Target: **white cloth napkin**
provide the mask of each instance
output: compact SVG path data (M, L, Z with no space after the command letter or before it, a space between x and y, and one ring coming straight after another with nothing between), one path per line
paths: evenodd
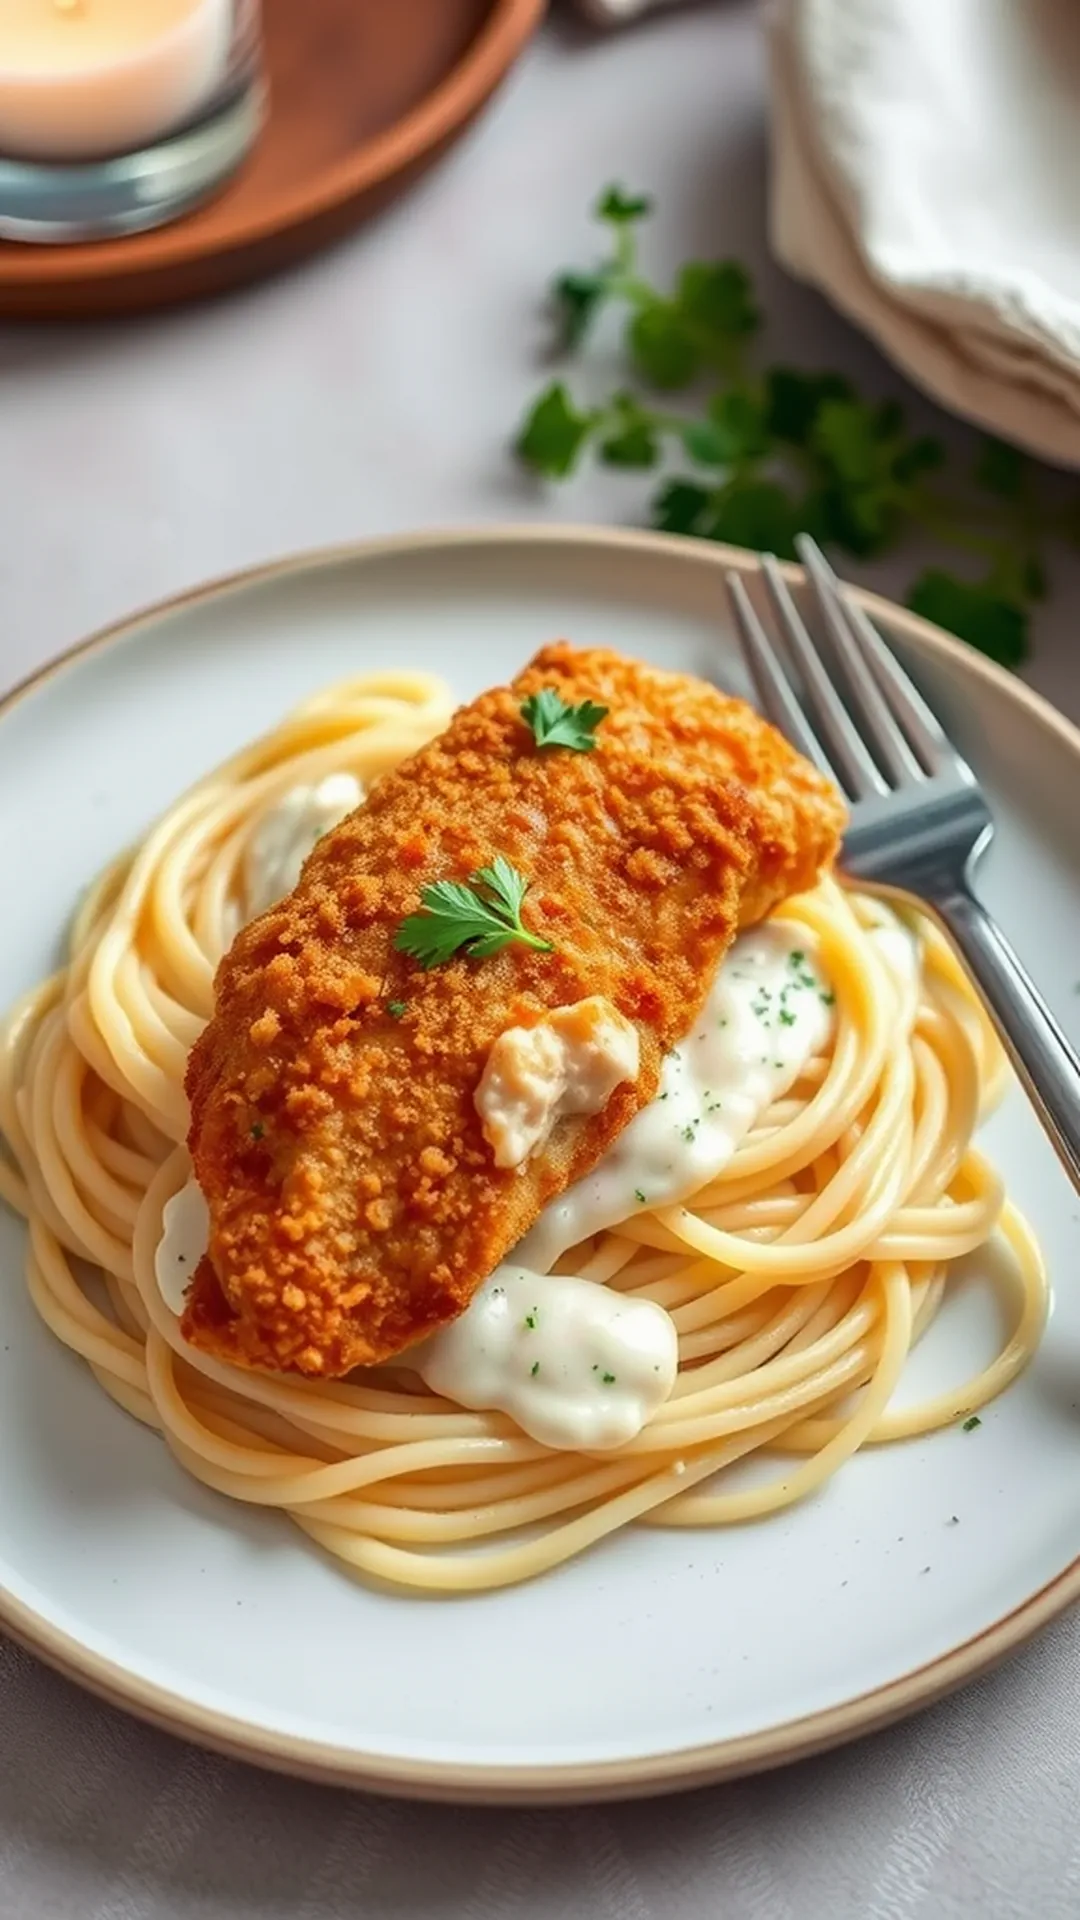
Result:
M949 408L1055 461L1080 466L1080 62L1080 11L1067 0L779 0L770 18L773 166L770 214L774 249L790 269L820 287L914 379Z

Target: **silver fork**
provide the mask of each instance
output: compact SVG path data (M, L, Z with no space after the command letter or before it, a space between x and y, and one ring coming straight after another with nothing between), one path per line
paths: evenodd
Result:
M835 688L775 559L765 555L760 563L793 681L737 573L725 575L743 648L763 709L790 741L846 791L852 812L843 848L843 867L854 877L903 887L927 903L942 922L977 983L1040 1119L1075 1184L1080 1188L1080 1060L1011 945L973 891L973 872L993 833L993 819L975 776L864 612L836 578L814 541L801 535L797 543L844 687L845 699Z

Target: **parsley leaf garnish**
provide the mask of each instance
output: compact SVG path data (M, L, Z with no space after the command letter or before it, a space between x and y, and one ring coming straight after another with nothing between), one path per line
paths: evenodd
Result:
M387 1003L387 1011L392 1018L397 1019L402 1018L407 1009L407 1002L400 1000L392 1000Z
M635 222L647 216L652 210L652 201L646 196L629 194L617 184L612 184L604 190L598 200L595 211L597 218L617 226Z
M556 382L547 390L534 407L518 438L517 451L521 459L538 473L554 480L569 476L595 423L593 413L583 413L574 406L565 385Z
M523 701L520 709L521 715L532 731L538 749L560 747L580 752L592 751L596 747L595 730L609 712L608 708L588 700L572 706L565 702L554 688L543 688Z
M594 312L606 297L606 286L603 274L568 272L556 280L553 286L553 303L560 321L561 333L560 344L565 351L575 347L583 340Z
M651 415L631 394L620 393L613 396L606 434L598 443L598 456L604 464L627 469L647 469L655 465L660 453L660 441Z
M602 192L593 210L606 235L606 252L590 266L563 272L552 286L560 351L579 349L596 321L612 314L622 325L626 374L606 398L580 405L560 378L537 397L518 432L517 454L533 472L555 481L569 478L589 452L610 468L658 470L650 520L660 530L767 550L791 559L799 530L862 559L884 553L914 532L930 539L948 564L931 564L908 589L908 605L1008 667L1025 658L1032 613L1048 590L1045 554L1050 537L1080 547L1080 500L1046 493L1036 463L1004 441L984 439L968 473L958 471L941 440L913 429L898 401L865 398L843 374L761 364L753 354L762 319L750 275L738 260L691 260L664 287L651 281L639 257L642 224L653 210L649 199L613 185ZM689 392L684 406L669 401L679 389Z
M990 587L959 580L940 569L928 569L919 577L909 595L908 603L913 611L954 633L1000 664L1012 668L1022 664L1027 652L1026 615L1020 606L1006 602Z
M406 917L394 936L394 948L417 960L425 970L443 963L461 951L473 960L491 956L515 941L538 951L552 951L552 943L523 926L520 913L530 883L500 853L490 865L472 874L468 882L442 880L421 888L422 911Z

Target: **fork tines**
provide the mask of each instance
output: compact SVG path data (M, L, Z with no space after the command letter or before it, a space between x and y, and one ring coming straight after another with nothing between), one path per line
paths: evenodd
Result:
M762 556L760 570L783 642L785 660L770 638L741 576L729 571L726 578L744 652L763 710L801 752L840 781L853 801L865 800L941 775L968 780L973 777L909 677L810 537L801 534L796 541L838 675L835 680L804 620L781 569L773 556Z

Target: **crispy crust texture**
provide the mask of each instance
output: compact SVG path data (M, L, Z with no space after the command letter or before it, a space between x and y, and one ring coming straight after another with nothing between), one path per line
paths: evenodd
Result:
M295 892L243 930L217 972L215 1014L189 1058L190 1150L211 1211L211 1242L188 1297L183 1332L194 1345L239 1365L329 1377L387 1359L454 1318L547 1202L587 1170L656 1089L662 1052L686 1032L737 929L815 881L835 857L845 812L837 793L750 708L698 680L559 643L544 649L517 680L458 711L446 733L380 781L363 806L315 846ZM603 994L640 1029L641 1071L596 1114L562 1119L543 1150L521 1169L496 1169L473 1100L492 1043L505 1029L592 994ZM524 920L555 944L550 954L515 944L480 962L460 957L427 972L393 948L393 936L427 881L467 876L501 852L531 880ZM609 707L593 752L538 749L520 713L522 699L544 687Z

